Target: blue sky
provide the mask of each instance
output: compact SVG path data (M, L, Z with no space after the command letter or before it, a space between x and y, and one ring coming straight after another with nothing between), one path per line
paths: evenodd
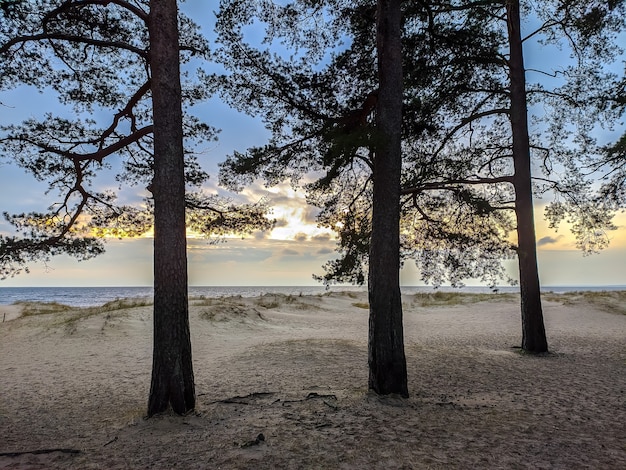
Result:
M275 206L273 216L281 222L271 233L257 233L245 239L231 238L224 243L212 244L205 239L189 239L189 277L191 285L315 285L312 273L322 274L322 264L332 257L335 244L331 233L317 227L314 218L316 209L306 206L303 193L295 191L285 184L269 190L256 183L239 197L250 200L268 196ZM54 258L48 265L32 264L30 273L0 282L0 286L89 286L152 285L152 238L109 240L105 254L91 261L79 262L64 256ZM616 220L619 230L610 234L612 241L610 247L600 254L585 257L577 250L565 227L558 232L549 229L542 219L543 206L541 201L536 207L537 233L541 282L545 285L626 285L626 218L622 215ZM218 142L206 144L201 159L205 168L213 172L228 153L263 143L268 135L259 120L244 116L215 99L195 107L195 114L222 130ZM0 159L0 211L17 212L45 209L52 201L44 193L46 185L35 181L21 170ZM26 118L61 109L53 94L40 94L25 86L9 92L0 92L0 124L20 122ZM203 0L188 0L183 6L209 33L212 15ZM543 66L546 59L552 61L556 52L534 47L527 51L527 66L537 68ZM402 274L403 285L420 285L419 277L409 262ZM515 274L515 261L505 264L511 273ZM0 231L7 232L8 225L0 220ZM208 189L216 189L216 177L208 185Z

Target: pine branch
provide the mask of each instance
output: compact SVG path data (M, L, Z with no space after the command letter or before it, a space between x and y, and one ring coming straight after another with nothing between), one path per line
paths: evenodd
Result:
M42 41L47 40L49 41L58 40L74 43L91 45L101 47L126 50L138 55L144 59L148 60L148 52L123 42L117 41L108 41L61 33L40 33L40 34L20 36L13 38L0 47L0 54L5 54L14 46L18 44L22 45L28 42Z
M501 177L466 179L455 179L447 181L425 183L419 186L407 188L401 190L401 195L408 195L418 193L429 190L449 189L456 185L477 185L486 184L509 183L513 182L513 176L503 176Z

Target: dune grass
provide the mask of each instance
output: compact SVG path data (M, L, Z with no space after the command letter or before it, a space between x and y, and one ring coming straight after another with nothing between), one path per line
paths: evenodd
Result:
M32 316L50 314L69 313L73 312L80 313L87 315L95 315L112 311L145 306L152 305L152 300L145 298L126 298L122 299L117 299L106 303L100 306L90 307L77 307L71 306L57 302L40 302L22 301L16 302L13 304L21 307L22 316Z
M59 323L65 326L67 330L70 334L76 331L78 323L89 318L105 314L103 330L108 321L116 317L127 316L128 314L127 309L149 306L153 304L152 299L142 298L125 298L123 299L117 299L106 303L101 306L93 307L81 308L62 319Z
M542 295L545 300L559 302L565 305L571 305L585 303L590 304L597 308L607 312L626 315L626 291L579 291L575 292L557 293L549 292Z
M213 298L208 297L194 298L192 306L208 307L201 311L200 317L206 320L215 321L226 321L231 319L258 318L262 320L267 320L256 308L259 307L266 310L275 309L287 305L297 308L304 308L307 306L299 300L297 296L274 293L268 293L257 297L250 298L246 301L242 296L219 297Z
M208 297L203 295L203 296L194 297L190 298L190 306L210 306L226 304L233 305L244 306L245 304L241 295L232 296L212 297Z
M128 309L152 305L152 300L145 298L125 298L111 301L100 306L90 307L76 307L70 306L57 302L16 302L15 305L21 306L21 313L23 317L30 317L46 315L52 315L54 319L52 326L63 326L69 334L75 333L78 323L95 316L106 314L104 319L106 325L108 321L115 317L127 315Z
M209 306L198 314L201 319L216 322L228 322L234 320L240 322L245 323L249 320L254 321L258 320L267 321L263 314L253 307L249 307L233 304L223 304L219 305Z
M418 293L408 296L403 296L403 301L405 305L425 307L446 307L471 304L486 301L513 301L518 298L518 294L506 293L475 293L453 292L436 291L431 293ZM357 308L364 309L369 309L369 302L353 302L351 305Z
M411 296L411 300L412 304L424 307L428 307L464 305L487 301L512 301L518 298L518 294L506 293L475 293L453 292L436 291L432 293L417 293Z
M313 309L317 307L310 303L303 301L304 296L296 296L289 294L267 293L255 299L255 304L266 309L274 309L285 306L289 306L289 307L302 310L307 309Z
M21 301L13 303L21 308L21 315L25 317L50 314L66 313L79 310L79 308L70 306L56 302L40 302Z

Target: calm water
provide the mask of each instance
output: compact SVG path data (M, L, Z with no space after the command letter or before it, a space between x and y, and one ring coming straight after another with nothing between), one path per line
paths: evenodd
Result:
M110 301L123 298L150 298L153 294L152 287L0 287L0 304L9 304L21 301L56 302L73 306L98 306ZM200 296L213 297L240 295L246 297L257 296L269 293L278 293L288 295L313 295L327 292L323 286L228 286L224 287L194 286L190 288L190 296L196 297ZM543 290L559 293L581 291L626 290L626 286L564 286L557 287L545 286ZM438 290L482 293L491 291L486 287L465 287L461 289L452 289L448 287L443 287ZM433 287L402 287L402 293L411 294L418 292L433 292ZM365 291L366 287L344 286L332 286L330 291ZM499 287L498 292L518 292L518 287Z

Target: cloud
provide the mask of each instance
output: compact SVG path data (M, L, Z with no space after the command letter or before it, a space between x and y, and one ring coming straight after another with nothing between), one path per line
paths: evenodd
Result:
M312 238L313 241L320 242L327 242L331 240L331 235L328 233L322 233L320 234L314 235Z
M323 255L330 254L334 252L335 251L329 248L321 248L315 253L318 255Z
M320 209L314 206L308 205L307 205L304 211L303 216L303 221L310 224L316 224L317 222L317 217L320 211Z
M189 258L199 262L203 261L208 263L213 262L231 261L235 260L239 262L251 263L264 261L270 258L273 253L271 247L264 244L254 244L251 240L229 239L223 242L211 243L209 241L200 239L190 239L187 243Z
M294 237L294 240L297 242L305 242L308 238L307 234L302 232L298 232Z
M301 254L297 251L292 249L287 248L282 251L282 254L288 256L298 256Z
M270 233L270 232L265 230L262 230L254 232L253 236L255 240L259 241L267 239Z
M288 226L289 222L285 218L281 218L279 219L275 219L274 228L279 228Z
M546 236L542 238L537 241L537 246L540 247L548 245L550 245L558 243L564 237L563 235L559 235L559 236L555 238L550 236Z

